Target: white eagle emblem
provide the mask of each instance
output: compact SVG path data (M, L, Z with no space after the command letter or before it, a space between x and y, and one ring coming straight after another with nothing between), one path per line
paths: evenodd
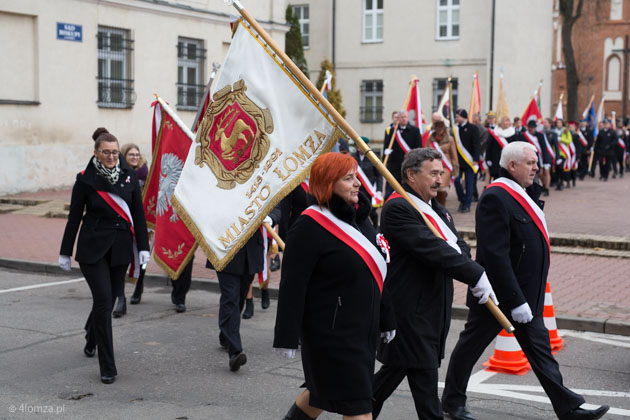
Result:
M171 198L179 179L183 168L184 162L178 158L175 154L167 153L162 156L160 173L159 176L159 186L156 209L157 214L161 216L168 211L171 206ZM169 220L176 223L179 219L174 208L173 213Z

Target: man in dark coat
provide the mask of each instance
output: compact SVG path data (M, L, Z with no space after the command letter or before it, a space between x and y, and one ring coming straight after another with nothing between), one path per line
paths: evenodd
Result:
M617 142L617 135L611 128L611 124L610 120L604 120L603 127L598 134L594 146L596 156L599 160L600 172L600 179L607 182L611 164L611 160L615 158L615 146Z
M231 371L236 371L247 362L247 357L242 348L240 333L240 315L243 309L247 293L256 273L263 271L264 267L264 239L259 229L252 236L236 254L223 270L217 271L217 275L221 294L218 320L220 331L219 339L220 345L226 349L229 355L229 367ZM277 224L281 216L280 210L277 206L264 221L272 225ZM207 260L206 267L213 269L211 262Z
M473 124L468 123L468 116L466 110L460 108L457 111L455 117L457 125L458 135L459 141L458 152L460 172L454 182L459 202L460 201L459 212L469 212L477 177L476 173L470 165L477 166L480 158L480 134L478 128ZM464 157L465 153L469 154L468 163ZM465 182L465 187L462 187L462 176Z
M383 178L376 168L366 156L364 152L358 147L353 156L361 170L366 174L368 182L370 182L376 189L379 193L382 192L382 184ZM372 208L370 215L370 219L374 227L378 229L378 214L376 208ZM364 194L369 197L368 192L362 184L360 190ZM369 138L362 136L362 140L367 144L369 143Z
M537 123L535 119L530 119L527 123L527 129L520 136L519 141L527 142L534 145L536 147L539 160L537 165L540 170L538 174L543 184L544 188L543 192L548 196L548 190L550 183L550 178L551 166L554 160L547 148L544 135L537 131Z
M490 295L495 298L482 267L470 259L470 249L458 235L449 212L435 200L442 178L443 169L440 152L431 148L413 149L406 157L402 165L404 180L403 186L412 199L426 214L432 218L447 239L435 236L425 223L420 213L408 202L397 194L393 194L384 206L381 219L381 229L389 243L391 251L391 261L384 286L384 293L388 291L396 322L396 337L388 344L380 343L376 357L383 365L375 375L373 413L374 419L378 416L384 402L407 375L418 416L423 419L442 418L442 411L437 393L438 381L438 368L444 356L445 343L450 324L453 295L453 277L471 286L481 303L485 303Z
M533 182L539 165L535 146L514 141L503 149L501 158L502 176L487 188L480 199L476 212L477 260L485 269L500 302L499 307L516 327L514 334L560 419L598 419L609 409L605 406L591 411L578 408L585 401L581 396L564 387L558 365L551 352L549 333L544 324L543 315L545 292L550 256L547 228L542 207L544 203L538 200L543 188ZM465 409L467 383L475 364L487 346L502 329L488 310L475 304L470 292L466 303L470 309L466 325L451 356L442 401L444 410L452 410L451 418L473 420L473 416Z
M409 123L407 111L400 111L398 114L398 131L411 150L422 146L421 134L418 128ZM405 152L394 138L392 149L386 149L384 154L389 155L387 163L387 168L397 181L401 182L400 173L401 175L401 165L406 153ZM389 146L393 134L391 130L387 130L384 139L384 145ZM386 196L388 196L393 190L388 184Z

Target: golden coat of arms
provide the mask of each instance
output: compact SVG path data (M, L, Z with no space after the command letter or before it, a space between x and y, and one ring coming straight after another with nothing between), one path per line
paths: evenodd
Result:
M236 81L232 87L228 85L215 93L197 133L196 142L201 144L196 148L195 163L201 167L206 163L218 180L218 187L224 189L231 189L235 187L237 182L241 184L248 180L268 152L270 145L269 135L273 130L273 123L270 111L259 107L245 94L247 88L243 79Z

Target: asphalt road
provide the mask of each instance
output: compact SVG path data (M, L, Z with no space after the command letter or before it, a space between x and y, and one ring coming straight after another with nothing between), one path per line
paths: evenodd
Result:
M219 295L203 290L191 290L187 298L188 313L176 314L170 302L170 286L146 288L141 305L129 306L129 313L121 319L114 319L114 345L119 376L113 385L104 385L99 381L98 361L83 356L84 335L83 326L91 306L91 297L86 282L76 277L49 275L0 270L0 418L144 419L280 419L300 392L299 387L303 381L300 358L288 361L275 355L271 349L275 314L275 301L269 310L263 311L257 301L254 319L242 321L241 331L248 362L238 373L228 372L228 355L219 348L217 319ZM630 337L562 331L566 347L556 355L566 384L584 395L589 404L607 404L613 407L605 419L630 418ZM492 344L481 359L471 382L468 407L480 419L555 419L550 405L532 372L520 376L486 373L480 363L486 361L495 348ZM381 419L416 419L410 390L405 381L384 406ZM464 322L454 321L449 335L447 357L439 373L443 382L449 355ZM331 419L341 417L325 413L320 419ZM128 284L127 293L131 294L132 286Z

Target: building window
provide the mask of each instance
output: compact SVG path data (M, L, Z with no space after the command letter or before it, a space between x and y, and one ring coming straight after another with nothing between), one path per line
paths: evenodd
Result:
M623 16L623 0L610 0L610 20L622 20Z
M383 42L383 0L364 0L363 21L363 42Z
M608 58L607 65L607 71L606 75L607 79L606 84L606 91L620 91L621 65L621 61L617 55L613 55Z
M102 107L121 108L131 108L135 101L133 73L133 41L129 30L103 26L99 26L97 38L98 50L98 105Z
M184 38L179 36L177 45L178 67L178 75L177 84L178 96L177 109L188 110L196 110L199 105L205 89L204 79L203 79L206 50L203 47L203 40Z
M383 84L382 80L363 80L361 86L361 111L360 120L364 123L381 123L383 120Z
M460 31L460 0L437 0L437 28L436 39L441 40L448 40L459 39Z
M444 78L445 79L433 79L433 112L436 112L442 98L447 87L448 79ZM455 77L451 79L453 92L452 93L453 105L454 109L457 109L458 99L458 81ZM449 118L448 114L443 116L446 118Z
M302 38L303 44L303 48L309 48L309 5L298 5L296 6L292 6L294 15L296 16L298 20Z

